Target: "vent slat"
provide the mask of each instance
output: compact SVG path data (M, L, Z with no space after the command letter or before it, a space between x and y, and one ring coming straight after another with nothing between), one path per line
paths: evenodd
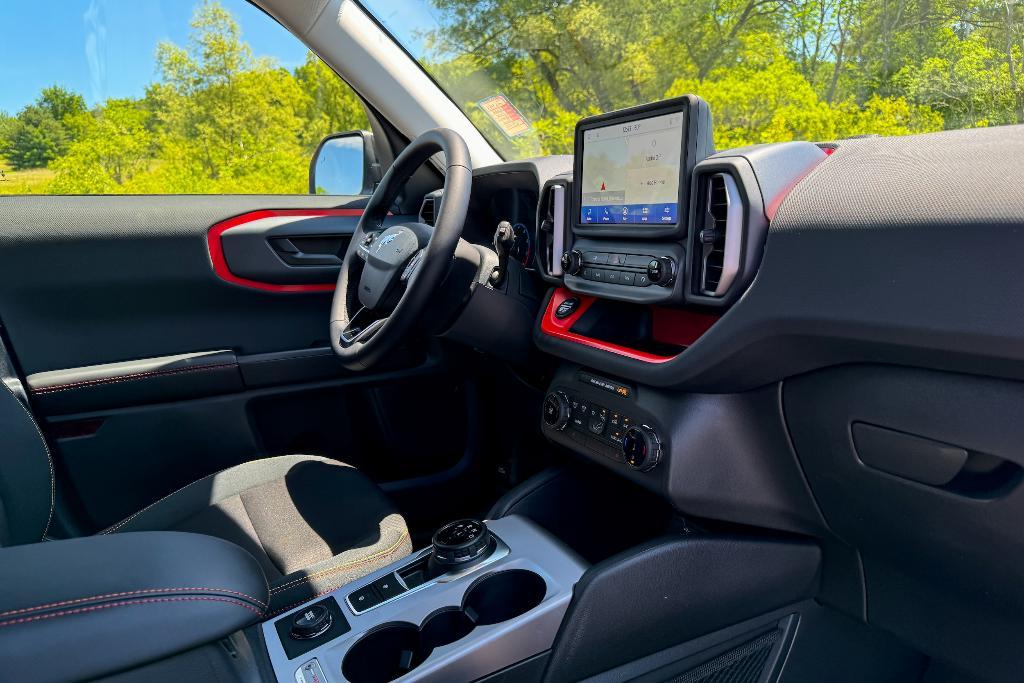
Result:
M719 173L708 177L707 191L704 196L707 208L707 223L715 232L714 242L707 245L702 256L700 279L700 287L703 294L714 295L720 283L724 269L726 232L728 228L729 196L723 175Z

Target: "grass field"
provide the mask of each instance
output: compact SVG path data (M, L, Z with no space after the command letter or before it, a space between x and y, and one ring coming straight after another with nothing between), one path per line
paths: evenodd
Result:
M0 181L0 194L39 194L44 193L46 187L54 176L54 172L45 168L13 171L4 159L0 157Z

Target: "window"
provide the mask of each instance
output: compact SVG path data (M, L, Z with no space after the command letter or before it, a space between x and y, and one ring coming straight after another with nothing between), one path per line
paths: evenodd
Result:
M923 0L567 0L547 2L511 0L361 0L363 4L441 86L506 158L572 152L574 126L579 117L689 93L700 95L711 104L717 149L790 140L820 141L865 134L894 135L1024 122L1024 4L1012 0L939 3Z
M0 11L0 41L5 51L0 79L0 194L307 193L310 157L322 137L333 132L368 128L362 103L342 80L274 20L243 0L184 2L180 0L63 0L59 3L24 2L6 3Z

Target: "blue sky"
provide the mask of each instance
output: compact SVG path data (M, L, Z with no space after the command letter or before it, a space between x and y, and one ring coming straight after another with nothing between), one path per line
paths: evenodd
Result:
M376 17L379 22L417 59L422 57L424 50L424 33L439 29L441 16L432 5L431 0L361 0L361 4Z
M188 0L0 0L0 110L13 114L36 98L41 88L58 84L82 94L90 106L111 97L141 96L146 85L158 79L154 56L157 43L166 39L182 46L186 43L192 11L199 2ZM251 45L255 54L274 57L284 66L293 67L305 61L306 49L302 44L272 19L244 0L220 0L240 24L243 39Z

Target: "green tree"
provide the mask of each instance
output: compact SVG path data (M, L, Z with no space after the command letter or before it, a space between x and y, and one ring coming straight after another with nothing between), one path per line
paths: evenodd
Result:
M69 142L69 136L64 126L47 111L38 105L29 105L20 112L12 125L8 126L7 136L4 145L6 158L15 170L44 167L51 161L65 153Z
M43 89L35 102L23 108L13 120L8 117L0 130L0 149L14 168L18 170L43 167L66 152L68 145L75 137L77 132L68 122L86 111L85 102L81 96L55 85Z
M8 140L13 131L13 129L16 124L16 119L0 110L0 158L7 152Z
M689 92L700 94L711 102L719 148L790 139L822 140L864 133L902 134L969 125L986 125L1021 120L1024 98L1021 77L1024 48L1024 8L1012 0L620 0L563 0L554 4L537 0L434 0L442 15L440 28L426 38L431 68L476 122L513 155L529 148L529 139L505 143L473 104L500 88L533 119L535 135L530 139L546 152L570 152L573 124L579 116Z
M304 152L311 153L322 138L329 134L349 130L362 130L370 128L363 104L352 90L317 56L309 51L305 63L295 69L295 78L303 96L299 112L303 120L300 132Z
M72 143L67 154L51 165L57 174L49 188L51 192L63 194L94 194L119 192L138 175L150 168L152 152L152 135L147 128L150 113L141 107L139 103L130 99L110 99L94 117L88 113L80 113L76 122L82 132L80 139Z
M177 191L191 191L256 192L302 191L308 169L307 160L303 158L300 137L301 119L298 113L304 97L294 77L268 59L253 57L250 47L241 40L239 27L228 12L217 3L205 2L196 9L187 49L163 42L158 48L157 59L164 81L148 92L158 120L160 150L159 177Z
M36 104L45 111L54 119L60 122L69 128L69 133L74 127L72 121L88 110L82 96L58 85L53 85L42 90Z

